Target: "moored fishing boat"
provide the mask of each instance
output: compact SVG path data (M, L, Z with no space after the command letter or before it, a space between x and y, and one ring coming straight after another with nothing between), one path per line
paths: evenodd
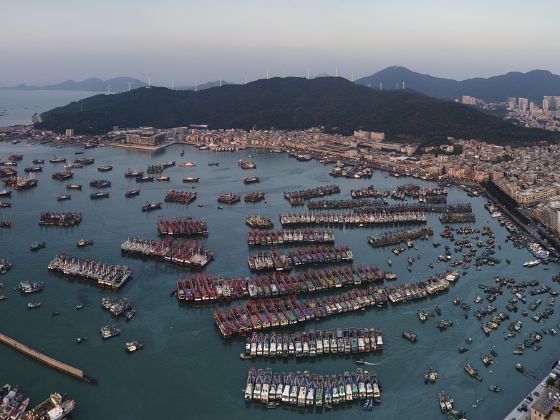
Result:
M130 198L136 196L138 196L140 194L140 190L138 189L134 189L125 192L125 196L126 198Z

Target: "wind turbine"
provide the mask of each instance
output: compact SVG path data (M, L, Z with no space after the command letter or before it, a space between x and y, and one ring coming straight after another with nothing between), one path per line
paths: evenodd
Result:
M130 93L131 89L131 82L129 82L131 81L127 82L128 86L128 90Z

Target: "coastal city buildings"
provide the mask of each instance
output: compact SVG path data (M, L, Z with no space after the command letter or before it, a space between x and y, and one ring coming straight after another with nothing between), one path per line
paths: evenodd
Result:
M166 137L164 133L157 132L153 127L141 127L137 130L130 130L126 132L126 144L142 145L149 146L155 146L163 143Z

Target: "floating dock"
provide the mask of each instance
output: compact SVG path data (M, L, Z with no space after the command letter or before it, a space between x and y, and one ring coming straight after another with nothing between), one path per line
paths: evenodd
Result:
M277 357L314 357L324 355L345 355L377 352L383 350L382 330L374 328L338 328L327 330L313 330L290 333L254 333L246 338L244 357L249 358L268 357L272 358Z
M58 361L31 348L1 333L0 334L0 342L20 352L21 353L46 365L57 370L87 383L96 383L96 380L84 374L82 370L75 368L67 364Z

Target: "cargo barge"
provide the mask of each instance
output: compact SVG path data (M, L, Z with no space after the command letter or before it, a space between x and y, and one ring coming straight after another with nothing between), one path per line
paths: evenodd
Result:
M158 218L158 232L160 235L179 236L208 236L207 222L201 219L190 217L166 218Z
M394 213L378 212L348 213L324 212L294 213L281 213L279 217L282 226L313 225L326 225L340 227L352 226L357 227L380 224L402 224L423 223L427 223L427 217L425 212L410 211L412 212L392 212Z
M448 213L446 214L442 214L439 219L441 223L445 224L456 223L473 223L477 220L473 213Z
M258 271L271 270L280 271L291 270L294 266L297 267L301 266L334 263L351 263L353 260L353 255L351 249L347 246L321 245L311 245L306 247L295 248L287 251L281 252L274 250L255 253L248 256L248 264L251 271Z
M251 368L248 373L244 396L246 402L259 402L270 408L280 404L284 405L319 409L330 408L334 405L359 401L365 401L364 408L368 410L381 402L381 388L376 372L365 371L359 368L352 372L345 372L341 374L325 375L307 372L283 373L274 373L270 368L260 369Z
M183 204L188 204L194 201L197 196L197 192L184 191L170 190L165 193L164 201L167 202Z
M394 304L421 299L446 291L459 277L458 272L446 271L422 281L413 283L403 283L391 286L376 285L365 288L358 288L339 294L300 300L293 296L282 298L272 298L260 300L252 300L242 305L234 305L225 311L217 310L214 313L215 324L224 337L228 337L239 334L245 334L255 330L267 329L272 327L292 325L315 319L319 319L336 315L341 313L361 310L373 306L381 308L390 303Z
M327 330L313 330L290 333L258 333L254 332L245 340L245 350L242 354L243 358L273 357L314 357L324 355L342 355L371 353L383 350L383 340L381 330L376 328L339 328Z
M335 235L333 231L306 229L296 230L263 231L253 230L248 232L247 242L249 246L274 246L288 244L314 244L312 243L323 244L334 243Z
M212 261L214 256L214 252L205 248L196 240L189 240L179 239L175 240L171 237L167 237L162 240L148 240L136 238L130 238L121 244L121 251L125 254L129 254L158 259L170 263L183 266L194 269L202 269Z
M421 226L423 227L418 227L385 232L377 235L372 235L368 237L368 243L374 247L378 247L397 244L404 242L411 239L426 237L433 235L433 230L427 226Z
M115 265L98 262L88 258L77 258L63 254L57 254L48 265L48 270L59 272L68 276L78 277L95 282L98 287L109 287L114 289L118 289L132 276L132 269L124 265Z
M179 300L195 303L210 303L227 300L246 298L266 298L298 294L314 293L332 289L348 287L357 287L373 283L382 282L387 275L376 266L361 265L356 267L351 266L337 267L305 271L293 274L278 272L263 274L253 278L246 277L216 278L207 273L200 273L193 276L178 279L176 283L176 291L174 292Z
M82 214L79 212L41 212L39 220L39 226L45 226L68 227L75 226L80 224L82 219Z
M340 187L337 185L328 185L326 186L321 186L309 189L297 191L292 191L284 192L284 198L289 201L291 205L303 205L304 201L313 198L322 197L327 195L331 195L335 194L340 193Z

